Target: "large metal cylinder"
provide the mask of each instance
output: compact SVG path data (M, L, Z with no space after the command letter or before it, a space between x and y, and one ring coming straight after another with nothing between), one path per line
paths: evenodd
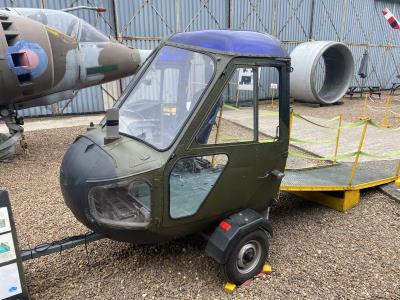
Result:
M290 95L296 100L307 102L322 104L332 104L340 100L346 92L352 80L354 72L354 62L352 54L350 50L345 44L333 41L314 41L300 44L290 54L292 63L293 71L290 78ZM317 71L321 68L318 64L322 64L322 72Z

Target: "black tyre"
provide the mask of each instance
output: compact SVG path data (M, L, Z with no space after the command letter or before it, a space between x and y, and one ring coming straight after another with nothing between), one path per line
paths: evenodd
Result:
M242 237L231 252L227 262L222 267L224 275L227 281L240 285L247 280L252 278L261 272L266 260L268 256L268 251L269 247L267 234L261 230L256 230Z

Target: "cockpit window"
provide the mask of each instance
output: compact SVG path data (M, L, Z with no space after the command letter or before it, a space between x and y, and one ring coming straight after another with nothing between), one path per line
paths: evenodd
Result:
M99 31L95 29L95 28L84 21L82 21L82 27L80 37L80 42L107 42L109 41L108 37L107 37Z
M95 28L86 22L71 14L66 12L44 9L20 8L14 9L20 14L24 16L28 17L33 20L37 21L58 31L75 39L77 39L81 42L107 42L109 41L108 37L103 34ZM80 36L78 37L80 23L81 25Z
M78 35L79 22L79 18L71 14L65 12L52 10L43 9L21 8L14 9L20 14L24 16L28 17L33 20L37 21L58 31L64 34L76 39Z
M214 61L207 55L196 52L169 46L164 46L148 67L120 108L120 132L142 140L161 150L167 149L175 139L186 122L212 78L214 73Z

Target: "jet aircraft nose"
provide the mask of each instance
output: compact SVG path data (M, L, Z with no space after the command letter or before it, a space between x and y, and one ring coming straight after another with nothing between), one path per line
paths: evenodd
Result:
M82 66L80 75L83 86L89 84L93 85L93 81L98 81L98 83L102 83L118 79L122 77L129 76L136 73L139 67L147 57L148 53L135 49L129 48L121 44L113 42L102 44L82 44L80 52Z

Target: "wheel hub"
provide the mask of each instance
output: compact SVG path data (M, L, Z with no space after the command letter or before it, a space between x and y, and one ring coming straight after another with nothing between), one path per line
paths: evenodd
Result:
M262 248L260 242L255 240L253 240L243 245L238 254L237 259L237 269L240 273L245 274L246 274L252 271L257 265L258 264L261 257L261 250Z

